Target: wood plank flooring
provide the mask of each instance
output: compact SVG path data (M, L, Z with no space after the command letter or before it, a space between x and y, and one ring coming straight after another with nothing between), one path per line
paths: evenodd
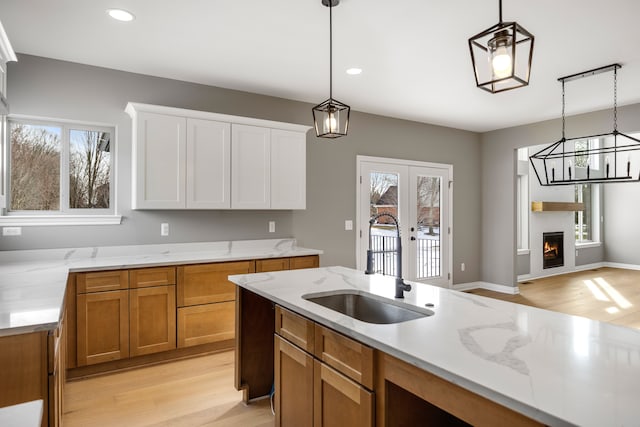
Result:
M223 426L262 427L273 426L274 422L268 398L246 406L241 401L242 393L235 390L233 385L234 371L234 355L233 350L209 355L75 381L67 383L65 389L65 403L63 423L66 427L116 426L139 427L147 426L162 427Z
M640 329L640 271L604 267L596 269L539 279L519 283L520 295L511 295L492 291L477 289L468 292L475 294L550 310L575 315L628 327Z

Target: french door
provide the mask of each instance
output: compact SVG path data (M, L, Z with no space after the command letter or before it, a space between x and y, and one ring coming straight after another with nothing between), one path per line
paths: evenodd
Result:
M366 253L370 243L374 253L374 269L377 273L392 275L397 274L396 255L397 247L396 230L390 215L397 218L400 228L400 242L402 249L402 274L405 279L448 287L451 283L451 231L450 227L451 211L451 188L452 165L448 165L391 159L357 156L359 178L358 193L358 214L357 253L358 269L366 269ZM377 217L370 226L369 220Z

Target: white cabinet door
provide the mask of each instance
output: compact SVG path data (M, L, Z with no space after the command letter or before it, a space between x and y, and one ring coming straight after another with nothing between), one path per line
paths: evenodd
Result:
M230 198L230 158L230 131L231 127L229 123L196 119L187 119L187 128L186 169L187 173L186 184L186 209L223 209L231 207Z
M299 132L272 129L271 135L271 209L306 209L306 134Z
M136 137L133 143L133 180L135 184L132 203L134 209L176 209L185 207L186 119L182 117L143 112L139 112L137 118L137 128L135 132Z
M234 125L232 127L232 201L231 208L236 209L270 209L270 129L256 126Z

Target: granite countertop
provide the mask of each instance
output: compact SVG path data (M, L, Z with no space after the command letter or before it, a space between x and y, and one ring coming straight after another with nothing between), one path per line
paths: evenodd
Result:
M295 239L270 239L265 240L230 241L174 244L118 246L66 249L9 251L0 252L0 336L54 329L58 324L69 272L122 269L168 265L172 265L311 255L321 255L322 251L297 247Z
M359 271L341 267L229 276L231 281L270 300L317 322L432 373L548 425L559 426L637 426L640 415L640 331L591 320L418 283L412 283L413 290L405 293L405 302L420 307L432 302L434 316L388 325L365 323L303 299L304 294L337 290L359 290L390 298L394 296L394 278L377 275L368 276Z

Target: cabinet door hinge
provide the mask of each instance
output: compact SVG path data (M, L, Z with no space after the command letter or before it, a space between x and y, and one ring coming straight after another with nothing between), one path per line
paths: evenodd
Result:
M451 234L451 227L448 227L448 234Z
M362 237L362 230L359 230L359 235L361 239Z
M452 279L451 278L451 273L448 273L448 280Z
M363 180L362 182L362 176L360 176L359 179L360 184L362 184Z

